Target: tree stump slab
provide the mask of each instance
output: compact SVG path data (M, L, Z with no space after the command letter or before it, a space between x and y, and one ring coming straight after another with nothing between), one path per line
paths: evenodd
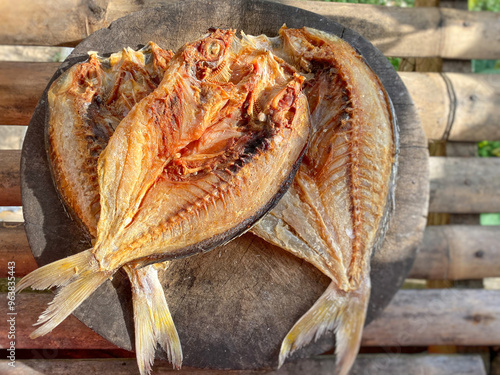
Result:
M182 343L185 366L220 369L255 369L276 366L281 342L292 325L307 311L328 285L329 279L312 266L250 234L246 234L233 241L208 253L174 261L161 277L167 299ZM164 48L175 50L188 41L198 38L211 27L234 28L256 35L263 33L274 37L283 24L292 27L310 26L338 35L356 48L379 76L392 100L400 129L400 151L395 202L396 206L383 246L373 257L371 274L373 288L367 321L371 321L389 302L404 280L412 264L423 234L428 202L428 157L426 140L413 103L404 85L385 57L360 35L323 16L280 4L260 1L218 0L203 2L189 0L131 14L96 32L80 43L55 74L53 80L74 63L84 60L91 49L105 55L127 46L138 48L151 40ZM27 235L34 256L40 266L91 247L78 225L66 212L51 179L44 141L47 110L46 90L39 102L29 126L22 153L21 170L22 194ZM130 285L124 273L120 270L112 280L105 283L74 312L75 316L106 339L123 348L133 350L134 334ZM297 357L319 354L334 346L333 334L328 334L297 353Z

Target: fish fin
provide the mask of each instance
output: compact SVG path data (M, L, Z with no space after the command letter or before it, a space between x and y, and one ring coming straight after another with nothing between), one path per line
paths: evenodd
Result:
M135 341L137 361L139 369L141 375L145 375L150 373L154 362L156 345L158 341L167 354L168 359L172 364L174 368L179 369L182 364L183 357L179 338L164 295L163 289L157 275L157 270L152 266L147 266L141 269L134 269L127 266L125 268L132 283L135 335Z
M49 307L41 314L35 325L42 325L29 335L33 339L46 334L50 332L68 316L106 280L112 273L99 270L99 264L89 249L77 254L57 261L37 269L20 280L16 287L16 291L18 292L28 287L35 289L45 289L56 286L60 287L53 300L49 303Z
M336 375L347 375L356 357L360 345L370 293L370 280L367 275L357 289L347 292L340 290L333 281L323 294L309 310L300 319L292 328L283 341L280 352L279 363L280 368L290 354L314 340L315 341L328 331L334 331L336 340Z

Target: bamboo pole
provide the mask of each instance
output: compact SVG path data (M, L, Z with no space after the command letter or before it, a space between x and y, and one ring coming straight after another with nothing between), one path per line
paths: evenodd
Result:
M417 107L427 138L433 140L470 141L495 140L500 139L500 79L500 75L457 74L451 73L442 74L438 73L415 73L399 72L400 76L407 87ZM28 63L0 62L0 124L13 125L27 125L38 101L45 87L57 68L58 63Z
M500 15L492 12L469 12L461 10L430 7L414 9L356 4L329 3L312 1L285 0L280 3L312 11L332 19L356 31L369 40L385 54L393 56L413 56L426 57L439 56L445 58L476 59L497 59L500 51L500 40L496 36L500 34ZM123 0L55 0L48 2L44 0L19 0L0 3L0 44L57 45L66 45L73 46L96 30L109 26L111 22L132 12L172 3L172 0L149 0L138 2Z

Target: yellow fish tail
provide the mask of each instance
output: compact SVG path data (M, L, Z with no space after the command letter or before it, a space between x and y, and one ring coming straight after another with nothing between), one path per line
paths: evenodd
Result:
M167 355L168 359L177 370L181 368L183 357L179 338L171 315L165 298L162 286L158 278L157 271L154 266L147 266L140 269L124 266L132 285L132 291L135 331L135 348L139 370L141 375L145 375L150 373L154 362L157 343L163 348Z
M336 366L335 375L346 375L352 366L359 349L371 289L369 276L366 276L357 289L347 292L340 290L333 281L323 294L292 328L283 341L280 352L279 363L280 368L290 354L311 342L316 340L328 331L334 331L336 340Z
M40 316L36 324L41 326L31 333L30 338L34 339L50 332L68 316L108 278L113 274L108 271L100 271L96 260L90 250L87 250L77 254L57 261L37 269L26 276L16 285L16 291L18 292L28 287L35 289L46 289L56 286L60 288L49 306Z

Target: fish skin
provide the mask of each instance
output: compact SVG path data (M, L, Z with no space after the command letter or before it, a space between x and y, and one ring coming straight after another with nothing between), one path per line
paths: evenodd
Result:
M141 50L135 51L127 48L106 58L101 58L95 53L91 53L88 61L73 66L55 81L48 93L48 100L51 113L46 133L46 146L53 178L59 193L68 207L95 238L100 211L99 190L96 170L98 157L107 144L116 127L133 105L151 92L157 87L163 76L166 65L173 55L170 51L164 50L151 42ZM69 156L78 163L79 169L74 164L68 161Z
M217 30L201 40L187 45L171 60L163 81L154 92L135 105L116 129L98 163L101 209L96 242L93 248L34 270L17 284L17 292L28 286L38 289L61 286L54 300L40 318L34 337L48 333L64 319L101 284L122 266L138 259L144 262L158 261L163 256L187 255L184 250L205 239L186 217L194 213L201 224L206 226L217 223L214 237L218 237L213 246L238 233L230 230L239 222L247 223L240 231L250 228L251 222L266 213L260 208L276 201L276 194L282 194L303 153L309 133L309 118L306 99L301 90L303 77L293 74L269 53L246 51L243 44L244 59L236 59L229 47L234 48L234 31ZM232 123L238 125L234 130L246 134L225 140L222 144L209 145L206 134L226 128ZM205 166L197 164L194 155L208 151L213 157L199 175L191 170ZM195 187L186 201L187 206L166 200L162 194L169 193L172 199L182 197L182 191L191 185ZM139 221L145 213L152 219L147 228L147 241L139 236L142 225ZM262 187L262 173L269 177L258 200L249 192ZM193 95L202 99L195 107L188 106ZM165 220L165 214L159 215L157 211L166 209L172 220ZM196 143L190 142L186 132L199 138ZM148 100L156 102L149 109L147 104ZM226 107L230 102L238 111ZM229 70L223 64L231 64ZM175 240L178 246L170 245Z
M161 81L167 65L174 53L162 49L151 41L147 46L138 51L126 48L105 58L91 52L89 60L72 66L49 90L49 123L47 135L47 148L55 185L67 208L94 240L96 235L100 211L97 165L98 157L107 144L114 130L134 105L155 89ZM155 350L158 342L163 347L168 358L175 368L181 368L183 356L179 338L159 281L156 265L140 268L131 263L123 267L131 281L135 332L135 347L139 372L143 374L149 374L155 357ZM69 115L74 115L73 121L61 121ZM68 138L73 144L73 148L67 148ZM160 266L166 268L168 263Z
M370 292L370 260L388 202L396 150L389 99L377 77L350 45L333 35L309 28L291 29L283 27L276 39L260 38L259 43L287 61L308 77L305 84L311 115L312 133L307 152L291 187L275 208L251 229L253 233L309 262L331 278L332 282L323 294L292 328L283 341L279 361L280 367L289 354L333 329L336 337L336 374L344 375L349 372L359 348Z

